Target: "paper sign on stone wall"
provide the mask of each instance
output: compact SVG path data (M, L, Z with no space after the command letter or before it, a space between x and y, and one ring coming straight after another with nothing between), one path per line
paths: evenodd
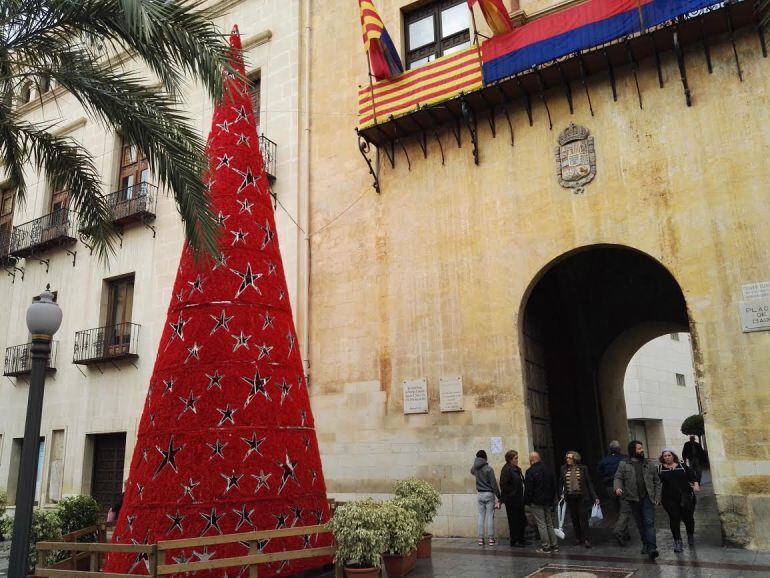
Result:
M427 378L412 380L406 380L402 382L403 388L403 396L404 414L413 414L428 413L428 401Z
M462 376L456 377L444 377L440 378L440 412L452 412L463 411L463 387Z

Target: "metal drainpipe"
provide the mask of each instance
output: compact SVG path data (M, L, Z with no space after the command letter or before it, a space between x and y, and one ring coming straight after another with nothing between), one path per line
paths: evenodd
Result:
M302 78L303 89L302 94L302 104L300 108L301 120L301 129L300 138L302 145L302 151L299 170L300 192L299 207L301 211L300 222L305 233L298 229L299 276L302 280L301 284L302 298L302 341L304 369L308 385L310 373L310 334L309 330L311 254L310 236L310 158L311 148L310 107L310 89L311 73L310 69L311 49L311 0L299 0L303 6L302 20L304 47Z

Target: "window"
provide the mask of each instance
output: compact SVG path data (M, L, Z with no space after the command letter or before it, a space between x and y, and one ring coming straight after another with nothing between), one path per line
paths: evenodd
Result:
M250 94L252 102L255 122L255 126L257 134L260 135L260 118L261 96L261 76L258 74L250 76Z
M686 386L686 382L685 377L683 374L677 373L675 374L676 380L676 382L678 386Z
M30 102L32 98L32 82L25 82L22 86L20 92L19 98L22 105Z
M141 195L142 189L141 184L150 182L150 177L149 164L145 155L140 151L138 147L124 140L121 145L121 156L119 176L119 188L118 201L126 201Z
M678 333L672 333L671 335L670 333L670 338L675 341L679 341L680 340L679 335Z
M51 90L51 80L49 76L43 76L38 79L38 85L40 94L45 94Z
M134 283L134 275L117 279L108 282L108 301L105 337L105 344L107 352L111 357L127 353L130 349Z
M405 18L406 40L406 68L410 69L432 61L441 56L454 53L470 45L470 23L471 15L466 0L440 0L429 4L406 14Z
M69 195L69 190L60 190L52 193L51 198L51 202L50 209L51 213L62 211L66 209L68 205Z
M48 484L47 492L48 500L55 503L61 499L61 492L63 480L64 458L64 429L59 429L52 432L51 445L51 449L49 459Z
M12 442L11 459L8 482L8 492L9 504L15 504L18 480L23 443L23 438L14 438ZM40 437L38 448L38 461L35 488L35 505L41 505L41 491L45 450L45 437Z
M0 189L0 255L6 255L9 249L13 225L13 218L15 195L14 191L10 189Z

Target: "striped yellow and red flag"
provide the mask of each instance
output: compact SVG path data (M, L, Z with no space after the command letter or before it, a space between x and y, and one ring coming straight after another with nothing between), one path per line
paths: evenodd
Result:
M371 73L377 80L387 79L399 75L404 69L397 51L388 33L371 0L359 0L360 16L362 28L364 45L369 57Z
M398 117L413 111L419 107L434 104L483 87L482 65L478 46L472 46L454 54L442 57L418 68L406 72L394 79L377 82L373 86L362 87L359 91L359 128L365 128L388 120L390 116Z
M507 11L501 0L467 0L469 8L472 10L474 4L478 3L486 21L490 27L494 35L504 34L513 30L513 26Z

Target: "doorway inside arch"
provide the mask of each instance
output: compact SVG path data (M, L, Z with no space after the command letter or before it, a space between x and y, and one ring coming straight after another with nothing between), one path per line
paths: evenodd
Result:
M623 246L592 246L575 251L556 260L535 281L522 307L522 352L533 445L547 463L558 469L567 450L577 450L595 477L597 490L604 497L597 468L611 440L619 440L624 452L628 441L637 437L647 442L648 457L655 457L671 442L681 443L683 437L672 432L677 415L690 410L699 413L694 373L680 370L664 378L665 367L651 372L661 381L670 381L674 388L683 379L693 398L675 409L664 391L644 396L633 392L652 388L640 383L639 365L631 361L635 355L644 357L645 349L658 349L662 339L690 348L689 324L685 298L677 282L661 264L644 253ZM630 387L623 389L630 366Z

